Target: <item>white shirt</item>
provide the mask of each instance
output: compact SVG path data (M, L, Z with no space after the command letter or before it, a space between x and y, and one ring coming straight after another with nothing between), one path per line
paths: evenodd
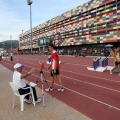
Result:
M10 53L10 56L13 56L13 53Z
M21 88L25 87L26 85L25 80L23 79L21 79L21 75L22 75L20 72L16 71L14 71L13 76L13 83L17 85Z
M2 53L0 51L0 56L2 56Z

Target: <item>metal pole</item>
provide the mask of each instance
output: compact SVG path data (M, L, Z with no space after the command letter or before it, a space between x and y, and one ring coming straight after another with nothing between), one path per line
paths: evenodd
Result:
M31 35L31 55L33 53L32 50L32 16L31 7L31 3L30 6L30 23Z
M11 53L12 51L12 35L10 35L11 45Z
M31 34L31 38L30 36L31 42L30 40L31 44L31 55L33 53L32 50L32 15L31 8L32 0L27 0L27 4L30 5L30 24Z
M23 29L22 31L22 42L23 40ZM22 51L23 53L23 48Z

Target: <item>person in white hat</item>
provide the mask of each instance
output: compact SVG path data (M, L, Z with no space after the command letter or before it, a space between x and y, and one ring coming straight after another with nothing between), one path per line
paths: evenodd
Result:
M33 68L28 72L26 73L22 73L22 70L23 68L25 66L19 63L16 63L14 66L13 81L13 83L19 86L19 89L18 90L21 95L24 94L25 94L31 91L30 90L29 88L27 89L21 89L24 88L29 87L29 85L25 83L24 77L25 78L30 75L36 70ZM41 102L41 98L38 98L37 96L35 87L32 87L34 96L34 98L36 102L37 103ZM29 100L29 96L28 94L25 98L25 102L29 103L33 103L31 102L33 101Z

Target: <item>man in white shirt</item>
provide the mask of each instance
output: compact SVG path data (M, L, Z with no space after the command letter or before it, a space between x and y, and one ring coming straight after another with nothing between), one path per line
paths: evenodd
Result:
M24 78L25 78L31 74L35 71L33 67L29 72L23 74L22 71L23 67L25 66L19 63L16 63L14 66L14 70L15 68L13 75L13 83L19 86L19 89L18 90L21 95L24 94L28 93L29 91L30 93L30 89L29 88L27 89L21 89L23 88L30 87L28 86L30 85L26 84ZM36 90L35 87L32 87L33 92L34 96L34 98L36 102L37 103L41 102L41 98L37 98ZM33 102L29 100L29 96L28 94L25 98L25 100L27 103L31 103Z
M13 61L13 53L11 51L10 56L10 60Z

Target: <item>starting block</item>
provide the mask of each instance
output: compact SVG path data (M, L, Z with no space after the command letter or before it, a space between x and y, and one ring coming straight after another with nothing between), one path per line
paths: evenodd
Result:
M93 67L87 67L88 70L96 71L100 72L104 72L106 70L111 70L115 67L109 66L108 65L108 58L107 57L101 60L101 58L94 59L93 62ZM99 61L102 61L102 66L99 66Z

